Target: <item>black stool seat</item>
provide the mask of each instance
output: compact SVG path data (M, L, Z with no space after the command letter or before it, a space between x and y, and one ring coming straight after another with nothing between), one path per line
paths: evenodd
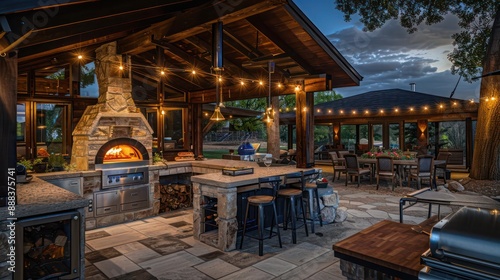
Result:
M259 256L263 256L263 240L278 236L279 244L280 248L282 248L281 236L278 225L276 228L276 235L273 235L273 230L274 226L278 219L275 201L278 189L281 183L281 178L278 176L272 176L270 177L264 177L258 179L259 189L266 188L272 189L272 195L257 195L251 196L247 198L247 207L244 221L243 226L243 230L240 244L239 248L241 249L243 244L244 238L246 236L259 240ZM258 209L257 221L258 227L258 237L247 235L246 230L248 215L250 206L257 207ZM264 207L268 206L272 206L273 210L273 216L271 224L270 232L268 237L264 237L264 224L265 218Z
M321 228L323 224L322 219L320 206L319 195L317 185L315 181L321 175L319 170L312 169L304 172L303 171L304 183L300 182L294 183L292 185L294 188L303 189L303 194L307 196L307 209L308 209L311 231L313 233L315 233L314 223L315 223L316 218L320 223ZM314 205L316 201L316 210Z
M284 208L285 208L284 215L283 228L285 231L288 227L288 220L291 219L292 240L293 244L296 244L296 230L298 227L296 222L297 220L297 203L300 205L306 236L308 236L308 232L305 213L304 208L304 204L302 198L304 190L304 186L301 182L304 182L304 171L284 175L284 188L280 188L278 191L277 196L285 199ZM301 188L294 188L293 185L297 183L300 183Z

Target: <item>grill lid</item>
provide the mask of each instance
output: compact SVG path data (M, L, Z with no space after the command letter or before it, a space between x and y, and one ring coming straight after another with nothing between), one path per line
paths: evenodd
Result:
M430 238L430 249L432 256L446 262L460 262L470 266L487 267L500 271L500 211L496 209L473 208L463 207L456 212L451 214L439 222L433 227Z

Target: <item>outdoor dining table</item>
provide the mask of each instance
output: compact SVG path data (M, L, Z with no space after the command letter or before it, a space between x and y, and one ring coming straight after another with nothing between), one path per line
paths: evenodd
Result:
M405 179L404 172L405 167L409 166L409 167L418 165L418 161L415 157L415 159L396 159L392 162L396 167L396 175L399 182L399 186L402 187L402 184L404 177ZM370 164L372 172L372 177L375 174L376 158L366 158L358 157L358 164ZM447 162L444 160L434 160L434 166L438 165L442 165ZM433 180L432 184L436 187L436 181L437 177L434 169L433 176ZM344 158L340 158L339 161L345 161Z

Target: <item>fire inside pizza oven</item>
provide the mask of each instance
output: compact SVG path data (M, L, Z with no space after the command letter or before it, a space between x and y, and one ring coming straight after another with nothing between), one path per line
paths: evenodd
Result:
M113 163L129 161L135 161L142 160L142 154L135 148L131 146L122 144L114 146L108 150L106 152L103 159L103 163Z

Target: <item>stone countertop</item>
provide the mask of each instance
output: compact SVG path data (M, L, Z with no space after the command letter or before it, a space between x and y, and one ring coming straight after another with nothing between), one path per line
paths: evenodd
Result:
M202 184L215 186L225 188L231 188L253 184L257 184L260 177L277 176L283 176L283 175L295 172L299 172L303 170L310 170L308 169L304 169L293 166L283 166L259 167L256 163L252 162L247 162L247 165L244 167L254 167L254 173L252 174L240 175L236 176L224 175L222 173L212 173L192 176L190 181ZM234 167L232 165L227 167Z
M83 177L92 176L101 176L101 170L92 170L88 171L60 171L56 172L38 173L31 174L35 177L40 178L44 180L58 179L67 178Z
M15 207L15 214L13 217L19 218L31 216L81 208L88 206L88 200L78 195L40 179L34 176L30 182L26 184L17 184L17 204ZM10 217L7 206L0 209L0 220L5 220Z
M149 171L158 170L171 168L182 167L204 167L220 169L227 167L259 167L255 162L245 161L232 160L214 159L206 159L208 160L203 160L181 161L177 162L175 161L168 161L165 163L157 163L153 165L149 165Z

